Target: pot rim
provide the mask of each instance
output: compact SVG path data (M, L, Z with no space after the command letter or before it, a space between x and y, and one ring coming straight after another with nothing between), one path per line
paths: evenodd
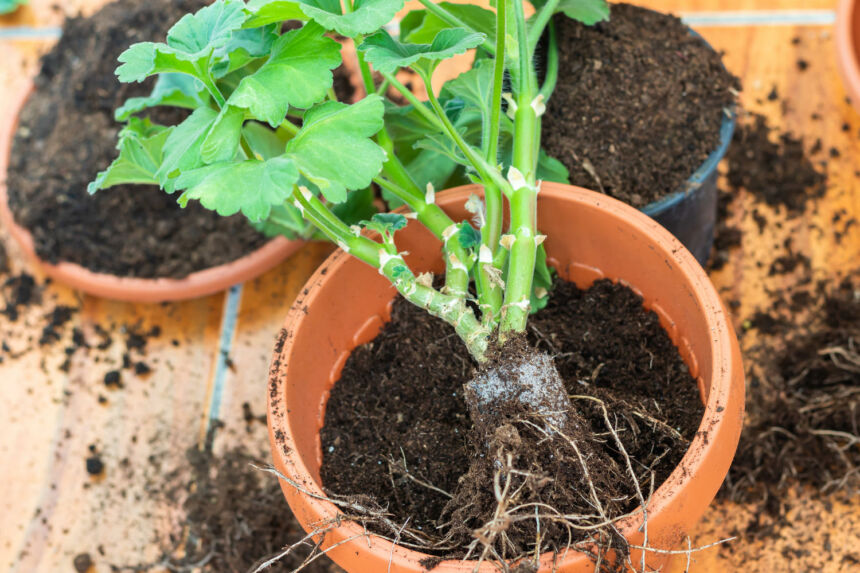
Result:
M845 88L852 100L854 106L860 109L860 61L858 61L858 39L854 35L854 21L857 16L856 12L858 8L854 0L840 0L837 10L835 25L835 46L837 53L838 68Z
M712 356L711 385L704 413L697 432L679 464L653 494L648 504L648 514L653 516L666 508L675 493L690 485L693 476L703 469L705 454L716 445L716 440L708 441L706 434L732 422L734 416L743 417L743 384L738 389L732 380L740 368L740 355L737 341L727 320L727 312L715 288L692 254L670 233L648 216L623 202L595 192L568 185L544 182L539 196L574 201L612 211L632 227L649 235L667 254L666 264L680 266L708 320ZM277 352L269 376L268 420L270 435L284 436L280 443L272 442L272 452L284 466L292 470L290 481L281 486L296 488L321 519L333 518L340 514L335 505L328 501L300 456L291 456L297 450L288 421L289 404L279 409L277 414L273 413L271 396L284 396L285 378L275 363L286 364L287 344ZM307 315L302 309L311 306L319 293L318 285L352 258L338 248L316 271L306 283L307 295L299 298L290 308L283 328L293 334ZM416 563L430 556L397 545L373 534L369 534L357 523L345 521L338 527L344 532L344 538L367 538L361 542L372 550L389 555L391 559ZM588 558L584 553L570 549L555 557L551 552L541 555L541 567L568 565ZM641 523L641 506L616 524L621 534L628 538L635 533ZM449 189L438 194L437 198L466 199L470 193L480 192L480 187L474 184ZM473 571L475 562L446 560L440 563L438 571L448 573ZM479 570L483 573L497 570L484 563ZM734 448L740 431L738 422ZM301 488L313 494L301 493Z
M36 252L32 235L28 230L16 223L8 204L7 185L7 173L20 114L29 97L35 89L32 80L28 80L14 97L11 107L14 111L0 126L0 171L3 175L0 184L0 221L23 250L25 254L39 266L47 276L91 295L128 302L171 302L207 296L225 290L234 285L253 279L276 266L298 250L305 243L280 236L266 242L263 246L233 261L194 272L181 279L124 277L90 270L80 264L63 261L50 263L40 258Z

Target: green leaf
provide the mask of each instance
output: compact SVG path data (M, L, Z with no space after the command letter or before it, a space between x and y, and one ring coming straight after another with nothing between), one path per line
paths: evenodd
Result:
M351 192L347 195L347 199L343 203L328 205L333 213L347 225L357 224L361 221L371 218L377 211L374 202L375 196L372 188L368 187L363 189Z
M119 56L118 61L123 64L117 68L116 74L120 82L140 82L151 75L168 72L188 74L196 77L200 75L200 69L197 64L208 58L208 54L196 61L165 45L148 42L133 44Z
M145 109L158 106L169 106L193 109L208 104L209 96L204 87L197 79L183 74L171 73L165 73L159 75L153 90L149 96L143 97L134 97L127 99L121 107L116 110L114 118L118 121L125 121L131 116Z
M301 0L301 8L304 13L328 30L333 30L344 36L351 38L376 31L393 19L396 13L403 8L404 0L356 0L350 13L343 13L340 0Z
M441 96L445 98L457 98L465 104L467 113L469 110L479 113L481 123L486 125L490 121L493 85L493 62L488 60L482 60L472 69L447 82L443 87ZM467 117L463 117L464 122Z
M530 313L533 314L546 307L549 300L549 293L553 286L553 279L555 274L555 270L547 265L546 258L546 251L543 245L537 247L536 257L535 272L532 284L532 290L530 294ZM538 289L543 289L547 293L542 297L538 297L537 294Z
M461 28L449 28L439 32L430 44L406 44L396 41L386 30L381 30L365 39L359 50L365 52L365 58L378 71L382 73L394 73L398 68L412 66L428 66L431 71L439 61L464 53L468 50L481 44L486 37L482 34L471 32Z
M251 120L244 125L242 132L245 138L253 152L263 159L269 159L284 154L285 150L286 141L282 139L273 131L267 127Z
M221 111L213 123L211 128L202 143L200 152L202 160L207 164L230 160L235 158L239 145L244 118L244 110L227 104Z
M189 54L199 54L225 45L231 39L233 32L241 28L246 18L244 11L244 3L240 0L219 0L193 14L185 14L167 33L167 45Z
M214 51L213 57L217 62L212 68L212 73L215 78L223 77L259 58L268 56L274 43L279 37L277 23L252 29L243 29L234 31L228 43Z
M400 22L400 40L405 42L418 43L431 43L438 33L443 29L452 28L449 24L434 14L422 9L410 11ZM472 31L483 33L491 40L495 37L495 16L494 12L473 4L456 4L448 2L440 2L440 6L457 17Z
M377 213L369 220L363 220L358 223L363 227L377 232L388 240L393 236L393 233L405 227L407 223L407 219L402 214L390 213Z
M570 18L589 26L593 25L599 22L609 20L610 16L610 6L606 0L560 0L555 10L555 13L563 12ZM533 0L532 3L535 8L539 10L546 4L547 0Z
M287 143L286 153L295 160L302 175L318 187L328 202L339 203L345 200L347 190L361 189L369 186L372 180L380 171L385 160L385 152L371 139L383 126L384 104L379 96L371 95L352 105L348 105L338 102L326 102L311 109L305 114L303 127L296 136Z
M439 133L433 133L426 136L422 139L415 143L415 148L426 150L442 155L451 161L464 166L470 166L471 164L465 157L457 145L446 135Z
M324 36L324 31L318 24L310 23L299 29L288 32L275 42L269 60L253 74L243 78L229 99L228 104L248 109L253 116L276 128L283 121L290 106L306 109L325 98L327 90L333 85L333 69L341 64L340 45L333 40Z
M178 202L184 207L190 199L198 199L203 206L223 216L232 215L240 211L253 222L258 222L268 218L273 205L283 204L291 195L299 176L295 163L286 157L279 157L265 161L249 160L238 162L232 161L215 164L184 172L176 179L175 189L185 190Z
M250 222L253 227L258 231L269 237L282 236L292 240L303 235L308 231L309 225L304 219L301 212L294 206L288 203L273 205L267 218L257 222Z
M544 149L540 149L538 159L536 174L537 179L568 184L569 184L569 171L560 161L548 155Z
M274 23L279 23L291 20L306 20L307 16L303 12L299 3L286 0L250 0L247 4L246 9L249 14L243 26L245 28L254 28Z
M385 122L386 128L394 143L395 153L419 187L424 189L429 182L437 189L447 188L445 184L459 165L442 154L430 150L413 148L415 143L429 134L439 132L438 128L410 105L401 107L388 104L386 108ZM381 194L391 208L401 205L401 201L383 189Z
M460 245L465 249L469 249L480 245L481 241L481 233L478 231L468 223L465 222L460 224L460 229L458 233L458 240Z
M121 82L138 82L153 74L169 72L184 73L203 79L207 75L213 52L228 43L233 32L240 29L245 19L244 4L241 0L219 0L211 5L203 8L194 14L187 14L168 31L166 44L147 42L134 44L119 56L119 61L123 64L115 71Z
M120 132L118 145L119 155L106 170L99 173L94 181L88 185L87 192L92 194L101 189L105 189L118 184L159 184L156 174L162 159L163 148L172 128L152 124L147 117L143 119L132 117L127 126Z
M203 165L203 160L201 156L201 147L219 113L208 107L202 107L197 109L186 119L172 130L164 145L164 154L156 176L161 185L169 194L175 190L175 178L180 172L192 170Z

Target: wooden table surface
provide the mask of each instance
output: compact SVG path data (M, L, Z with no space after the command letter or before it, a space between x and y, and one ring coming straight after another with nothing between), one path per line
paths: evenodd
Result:
M135 305L90 298L60 285L50 285L44 294L46 303L80 305L72 324L91 335L96 325L138 325L144 329L158 325L163 335L149 341L147 356L154 372L112 393L106 390L102 379L110 364L121 360L122 345L103 352L77 352L65 374L57 368L65 358L63 343L23 353L0 364L0 467L6 468L0 482L0 566L19 573L72 571L73 555L88 551L96 561L95 571L110 571L109 563L147 562L159 556L156 541L176 523L178 508L154 500L146 491L170 470L184 465L186 449L201 439L214 418L226 422L215 442L218 451L241 443L262 452L268 447L265 427L258 423L246 432L241 404L248 402L254 414L265 412L264 382L273 339L294 296L330 248L312 244L261 278L216 295L179 304ZM742 246L732 252L728 265L711 276L726 297L740 301L735 318L739 324L767 300L766 289L792 279L766 276L774 245L788 235L810 258L814 272L826 274L858 264L860 239L857 226L838 244L830 233L813 232L813 225L828 229L833 214L841 209L860 214L860 186L857 181L860 117L846 102L836 67L832 28L834 0L653 0L636 3L683 14L715 48L726 51L726 66L743 79L743 106L767 115L772 124L840 148L841 158L828 162L830 189L816 212L800 223L769 227L760 236L753 220L735 209L738 224L746 231ZM794 503L789 517L795 526L782 528L780 539L754 542L742 537L724 546L701 551L693 555L693 571L849 571L851 563L829 559L828 545L837 556L853 548L860 556L860 499L850 504L801 498ZM91 13L106 0L33 0L15 15L0 18L0 114L9 114L7 102L37 69L39 56L55 42L64 14ZM692 545L705 545L744 531L756 508L716 502L696 532ZM12 342L40 336L43 308L35 307L8 329L16 330ZM94 443L106 465L105 476L96 482L87 475L83 461ZM4 231L0 231L15 270L33 270ZM765 97L774 85L790 103L788 111ZM812 64L802 73L795 63L800 57ZM151 455L162 462L158 468L146 462ZM752 204L750 198L740 197L740 206ZM682 561L671 568L684 571Z

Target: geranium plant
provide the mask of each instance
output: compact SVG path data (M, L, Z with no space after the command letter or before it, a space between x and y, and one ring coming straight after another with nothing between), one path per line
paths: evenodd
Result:
M535 206L541 178L565 180L565 169L540 150L540 119L557 77L551 34L545 81L539 86L534 64L536 48L554 13L561 12L590 24L609 17L605 0L555 0L535 2L536 14L526 19L523 1L499 0L494 11L474 6L422 1L426 9L412 12L401 23L398 40L385 27L403 6L403 0L328 1L220 0L174 24L164 43L138 43L120 55L119 81L136 82L158 75L152 95L128 100L115 115L127 124L120 134L118 159L90 185L90 193L122 183L155 183L169 193L180 191L179 204L195 200L225 216L241 212L262 231L294 238L322 234L352 255L379 269L405 298L452 324L478 363L485 363L488 347L524 331L529 312L542 305L551 279L543 259ZM435 288L428 276L416 276L405 263L393 237L409 218L415 218L442 240L446 270L443 288ZM453 221L434 203L435 189L460 164L468 177L484 186L484 198L473 197L469 204L475 223ZM367 95L353 104L337 101L331 72L341 64L340 46L329 34L353 38ZM474 68L444 85L437 98L431 76L441 61L477 48ZM193 111L179 126L161 126L137 115L152 106L179 106ZM406 214L371 214L372 184L409 209ZM420 101L396 76L401 69L410 69L425 85L429 101ZM409 105L397 106L383 96L394 89ZM281 33L282 23L295 20L305 22L300 28ZM401 158L407 142L425 156ZM510 205L510 224L503 228L503 204ZM471 281L480 311L469 306ZM360 231L364 228L378 232L377 240ZM370 68L383 78L377 87Z
M178 193L180 205L195 200L225 216L241 212L263 232L294 237L324 236L386 277L403 297L451 325L481 368L467 387L467 400L475 424L491 443L494 429L510 404L540 418L548 435L563 435L576 416L551 357L527 348L523 336L530 313L545 305L553 279L545 260L536 206L542 179L566 180L566 170L540 148L541 118L558 74L551 18L560 11L589 25L609 17L605 0L540 0L529 19L520 0L496 0L494 9L421 0L425 9L411 12L400 23L398 38L386 28L403 5L403 0L255 0L220 0L175 24L164 43L138 43L121 55L117 75L124 83L159 76L149 97L129 99L116 115L127 123L120 135L118 159L90 185L90 193L122 183L156 184L169 193ZM444 282L413 272L396 244L396 234L413 218L443 242ZM332 35L353 39L366 96L354 103L339 102L333 88L333 71L341 65L341 47ZM457 177L481 184L484 196L472 196L466 205L473 221L454 221L435 203L436 188ZM474 66L442 86L434 85L433 74L441 61L475 50ZM186 119L176 126L156 125L139 113L162 104L192 110ZM374 189L405 209L400 213L373 213ZM428 99L422 102L397 76L407 69L423 83ZM546 64L541 84L535 64L539 41L546 36L541 61ZM303 21L300 28L283 31L285 21Z

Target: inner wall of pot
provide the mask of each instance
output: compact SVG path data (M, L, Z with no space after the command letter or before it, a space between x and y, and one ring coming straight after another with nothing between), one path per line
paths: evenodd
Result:
M633 225L620 222L616 215L587 201L562 200L542 193L539 208L540 225L550 234L545 244L550 261L562 277L585 289L596 279L607 278L624 282L644 298L646 307L655 311L698 383L703 400L707 402L713 364L712 335L708 330L705 313L686 275L675 262L673 256L647 236L646 227L650 222ZM390 316L390 305L397 292L375 269L347 256L342 256L327 267L328 280L317 291L302 325L302 336L296 337L289 365L297 382L287 387L286 402L291 411L290 423L296 446L308 470L319 486L322 455L319 431L323 424L325 408L331 387L337 382L346 359L354 348L373 339ZM410 253L406 259L415 271L441 272L443 267L439 254L440 244L422 226L411 224L396 237L399 248ZM469 216L462 207L469 193L464 192L455 200L446 197L442 204L456 221ZM323 365L335 365L328 371L322 371Z
M850 20L851 24L851 41L854 57L855 66L860 64L860 3L854 2L851 8Z

